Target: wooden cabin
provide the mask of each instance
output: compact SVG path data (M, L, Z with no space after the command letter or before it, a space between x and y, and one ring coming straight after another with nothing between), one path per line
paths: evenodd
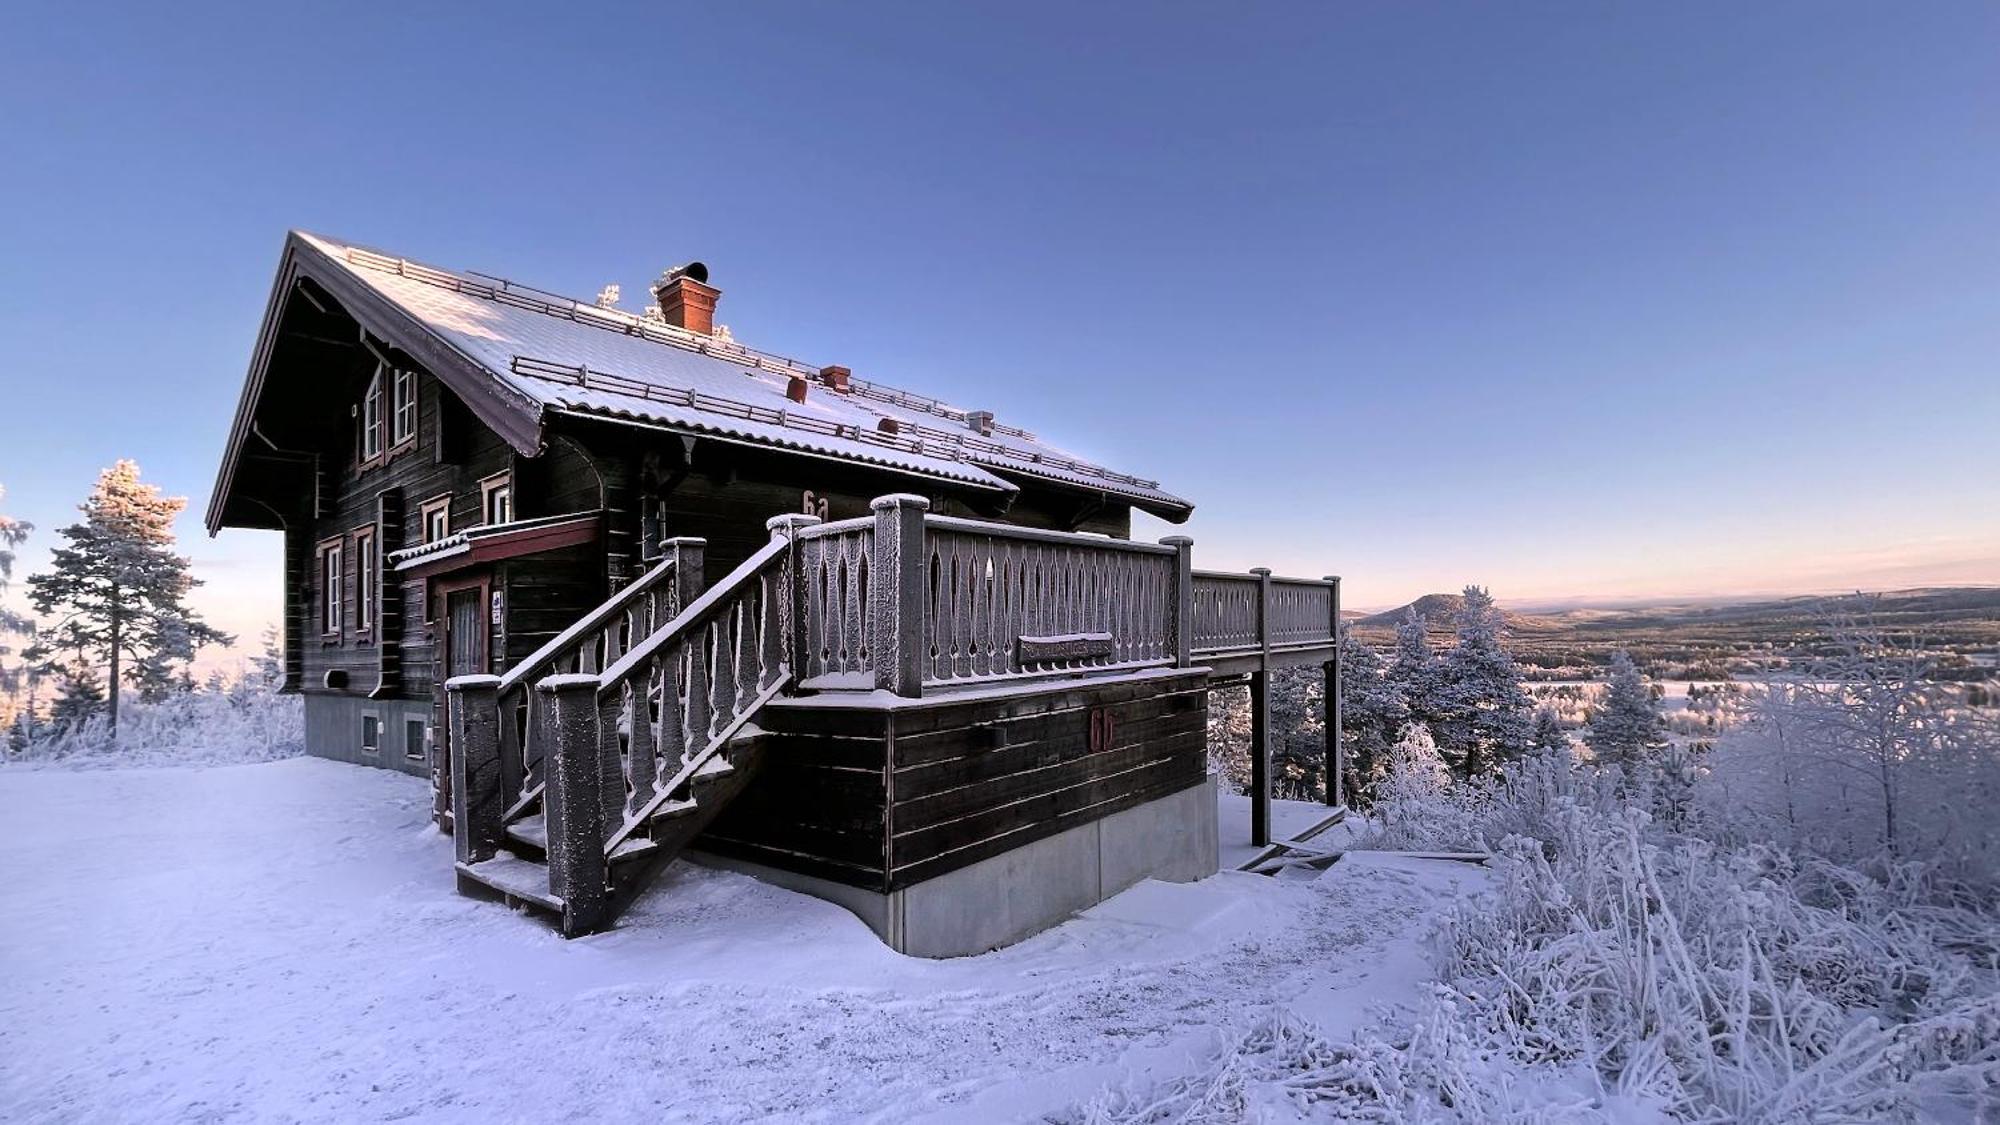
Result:
M700 262L666 273L642 313L618 309L616 287L583 302L480 274L450 272L318 235L288 236L206 520L208 525L283 532L285 689L303 693L310 753L430 777L440 825L454 835L460 888L545 911L569 935L603 928L676 855L729 866L846 904L901 951L937 956L976 952L1029 934L1146 877L1197 879L1216 870L1215 803L1205 757L1207 690L1221 678L1250 677L1260 747L1270 668L1333 661L1338 582L1194 571L1188 540L1131 541L1134 510L1180 523L1192 504L1154 481L1093 464L991 414L742 346L713 323L719 293Z

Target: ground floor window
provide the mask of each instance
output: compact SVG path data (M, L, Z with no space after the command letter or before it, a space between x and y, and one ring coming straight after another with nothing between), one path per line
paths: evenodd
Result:
M381 744L381 718L377 715L369 713L363 715L361 721L361 751L365 754L375 754L380 752Z
M405 720L405 757L414 760L423 760L426 756L427 733L428 725L423 719L414 718Z

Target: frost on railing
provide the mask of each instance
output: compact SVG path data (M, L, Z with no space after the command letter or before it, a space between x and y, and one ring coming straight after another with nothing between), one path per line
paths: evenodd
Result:
M1256 648L1260 643L1258 609L1261 582L1257 575L1196 572L1193 577L1192 646L1197 651L1207 651Z
M529 735L537 723L534 683L549 675L596 674L618 661L631 647L671 621L702 583L704 542L698 539L675 539L663 544L666 554L662 561L509 670L498 682L498 696L501 780L515 808L531 802L542 786L540 746Z
M1193 574L1193 648L1196 653L1234 653L1261 650L1267 642L1274 649L1293 647L1322 647L1332 644L1336 601L1333 581L1271 577L1265 569L1243 574L1204 571Z
M797 644L801 680L837 675L858 675L872 672L869 630L869 574L874 546L874 519L863 518L809 528L799 534L798 547L800 633Z
M926 596L921 647L925 682L943 682L1059 671L1173 662L1172 614L1176 577L1175 548L1042 532L932 516L926 520L925 555Z
M1306 644L1324 644L1331 641L1334 606L1334 593L1332 582L1273 577L1271 581L1266 606L1271 642L1276 647Z

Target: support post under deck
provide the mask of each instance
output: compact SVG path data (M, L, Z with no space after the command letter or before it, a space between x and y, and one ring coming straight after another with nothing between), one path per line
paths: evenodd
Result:
M1259 577L1256 620L1260 647L1259 668L1251 674L1250 685L1252 729L1251 734L1251 843L1262 848L1271 842L1271 811L1272 787L1270 774L1272 759L1270 724L1271 623L1270 618L1271 572L1270 568L1254 568L1251 572Z
M1324 664L1323 719L1325 742L1325 801L1330 807L1346 804L1342 695L1342 670L1340 654L1341 616L1340 576L1325 576L1332 587L1330 632L1334 640L1333 658Z

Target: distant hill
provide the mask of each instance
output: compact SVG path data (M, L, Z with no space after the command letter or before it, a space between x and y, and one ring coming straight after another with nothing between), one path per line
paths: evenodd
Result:
M1357 618L1354 624L1363 629L1395 629L1412 609L1424 617L1432 630L1450 630L1454 627L1465 600L1462 594L1433 593L1425 595L1406 605L1387 611ZM1538 616L1515 613L1502 608L1502 617L1506 627L1515 632L1536 632L1570 627L1565 623Z

